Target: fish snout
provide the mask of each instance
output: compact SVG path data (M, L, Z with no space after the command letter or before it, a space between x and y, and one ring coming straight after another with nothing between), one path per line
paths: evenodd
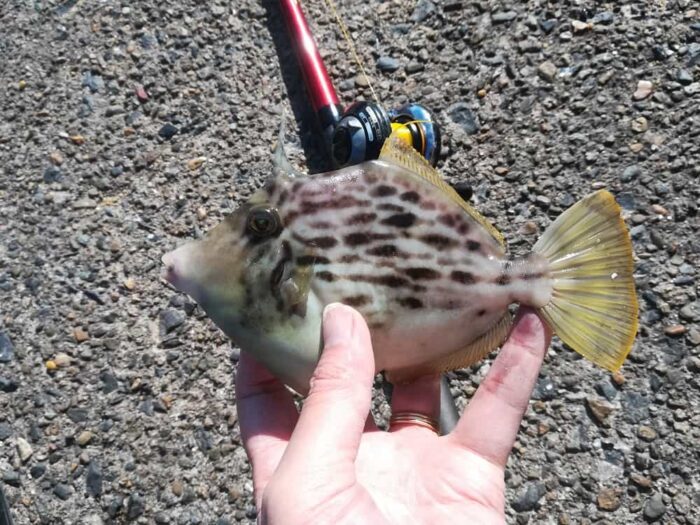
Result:
M175 250L167 253L162 256L161 260L163 267L162 277L167 281L174 286L176 286L178 272L177 271L176 259Z

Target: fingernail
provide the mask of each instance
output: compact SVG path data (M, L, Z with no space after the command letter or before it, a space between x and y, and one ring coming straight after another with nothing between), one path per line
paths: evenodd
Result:
M331 346L351 342L353 338L353 313L349 308L342 304L338 303L331 303L325 307L323 314L323 326L324 346Z

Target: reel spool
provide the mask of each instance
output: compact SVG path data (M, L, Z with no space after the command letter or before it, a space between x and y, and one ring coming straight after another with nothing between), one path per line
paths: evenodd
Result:
M333 132L331 140L331 154L335 167L339 168L378 158L384 142L395 130L401 139L412 146L434 166L437 162L440 149L441 139L439 127L433 120L429 111L418 104L408 104L388 113L378 104L362 101L353 104L347 108Z

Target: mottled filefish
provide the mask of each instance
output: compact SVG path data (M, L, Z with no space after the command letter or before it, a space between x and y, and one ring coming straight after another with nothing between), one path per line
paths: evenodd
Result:
M631 240L613 195L603 190L587 195L559 216L546 230L526 257L507 257L502 235L482 216L464 201L419 154L394 134L387 140L378 159L327 173L304 175L293 170L284 152L282 129L276 151L274 172L262 188L200 240L190 242L163 256L166 279L176 288L190 295L241 349L252 354L286 384L301 394L307 393L309 380L322 350L321 329L323 306L338 301L358 309L370 327L377 371L383 371L395 382L472 365L503 343L511 327L510 305L521 304L533 307L561 340L591 361L611 371L619 369L631 349L637 330L638 307L635 290Z

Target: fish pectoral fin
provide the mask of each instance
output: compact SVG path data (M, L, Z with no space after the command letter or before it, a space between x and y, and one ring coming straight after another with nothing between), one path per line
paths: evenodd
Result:
M446 355L423 365L386 371L385 377L393 384L399 384L409 382L421 376L437 374L457 369L468 367L478 362L504 342L510 331L512 324L512 317L508 311L504 316L487 332L461 350Z
M482 215L460 197L458 193L447 183L436 169L421 155L412 147L400 138L395 130L386 140L379 155L378 159L404 168L436 187L443 192L477 222L486 229L489 234L504 248L505 244L502 234Z
M290 314L297 315L304 318L306 314L306 308L310 286L311 279L313 272L312 267L294 268L291 276L280 285L280 293L285 306Z

